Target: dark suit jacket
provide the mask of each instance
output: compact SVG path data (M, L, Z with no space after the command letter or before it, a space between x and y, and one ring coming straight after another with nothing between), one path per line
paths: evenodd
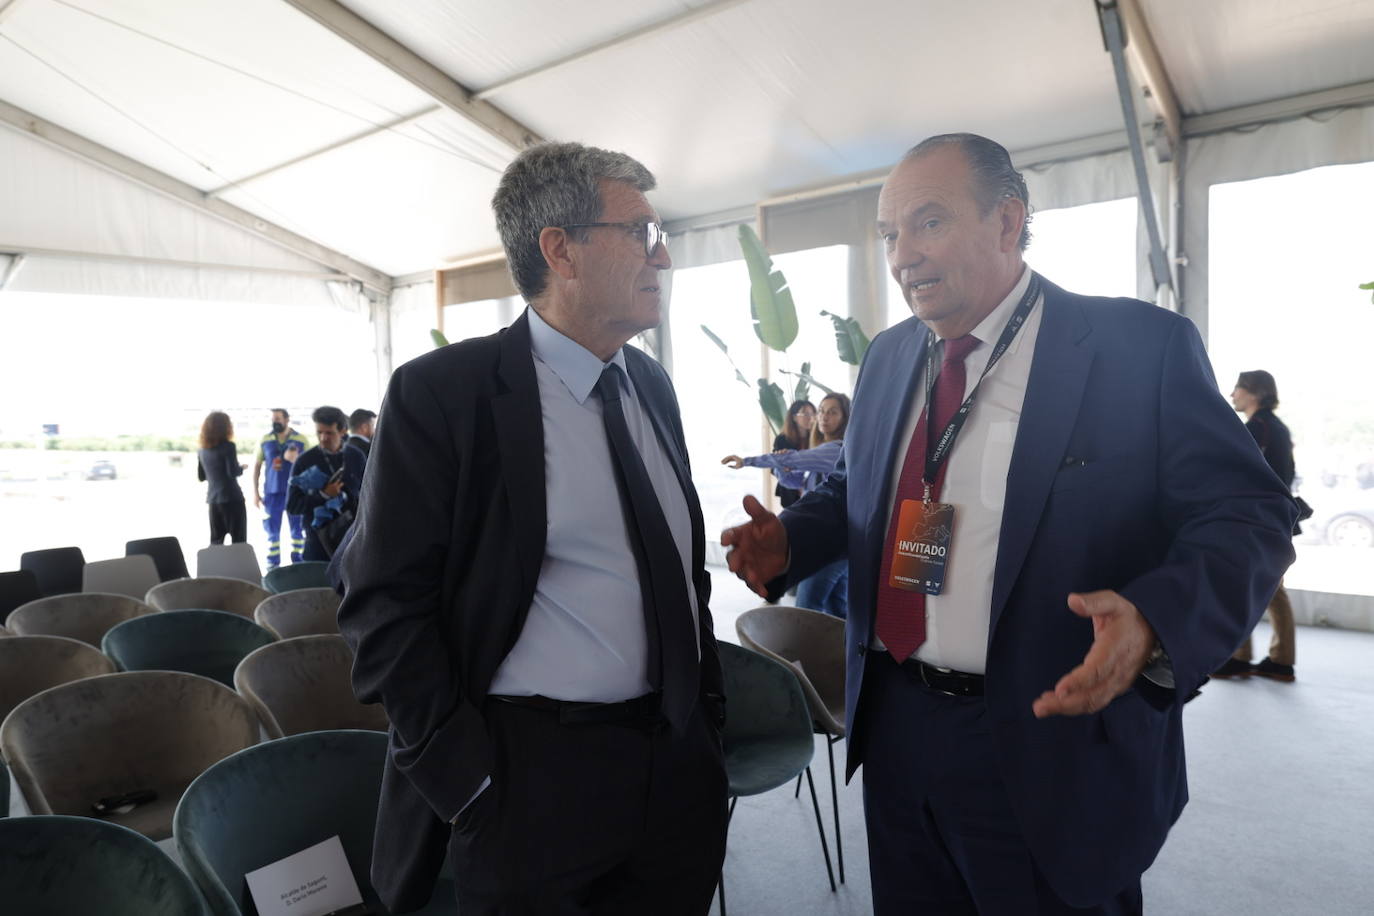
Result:
M1043 316L1010 467L993 585L985 699L999 753L997 762L1030 849L1057 894L1076 907L1098 902L1134 882L1153 860L1186 801L1181 703L1236 647L1257 621L1293 556L1289 537L1296 507L1218 391L1198 334L1188 319L1135 300L1083 298L1046 283ZM867 353L856 390L842 464L828 482L782 515L793 553L789 577L796 581L847 550L851 566L847 658L850 774L864 760L863 675L887 519L892 466L923 361L927 330L914 317L877 336ZM1082 661L1092 641L1092 624L1066 609L1067 594L1112 588L1134 603L1150 623L1172 661L1177 690L1152 704L1143 689L1132 689L1095 715L1037 720L1030 711L1034 699Z
M354 650L353 687L361 702L382 702L391 721L389 757L384 772L372 870L373 882L384 902L395 911L414 910L427 902L449 838L449 823L490 775L497 780L482 708L492 677L522 630L542 564L546 524L543 427L527 317L521 316L507 331L435 350L398 368L388 386L365 476L361 512L341 564L346 593L339 612L340 630ZM629 374L683 485L692 519L693 579L700 606L703 694L724 692L708 606L710 583L704 568L703 520L690 475L677 402L669 379L659 364L636 349L624 350Z

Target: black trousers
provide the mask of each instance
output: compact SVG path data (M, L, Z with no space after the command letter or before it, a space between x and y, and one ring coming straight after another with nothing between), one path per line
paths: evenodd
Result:
M562 725L554 712L490 701L485 707L497 762L490 786L464 810L454 828L449 850L456 880L459 911L466 916L572 916L576 914L640 914L699 916L708 912L724 855L727 820L727 784L718 732L697 707L683 735L624 724Z
M878 916L919 913L934 916L1136 916L1143 911L1139 881L1097 907L1073 908L1057 896L1037 866L1024 839L996 763L996 753L983 697L952 697L924 687L886 655L870 654L865 669L865 698L863 787L874 913Z
M208 503L210 530L210 544L222 544L227 534L233 543L241 543L246 541L246 508L244 502L242 498L234 502Z

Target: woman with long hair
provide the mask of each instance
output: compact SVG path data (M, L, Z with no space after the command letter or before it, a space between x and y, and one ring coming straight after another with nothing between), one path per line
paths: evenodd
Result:
M850 398L842 393L831 393L822 399L813 436L813 448L795 451L781 451L766 455L746 457L731 455L722 459L722 463L738 469L747 466L771 468L778 477L781 485L809 492L821 484L833 471L840 457L851 407ZM847 559L840 559L816 572L797 585L797 605L843 618L847 615L847 592L848 570Z
M207 501L209 509L210 544L221 544L227 534L233 543L246 542L246 510L244 496L237 480L245 467L238 462L232 422L227 414L221 411L212 411L205 419L201 427L198 457L198 479L208 483Z
M1269 371L1254 370L1240 373L1230 396L1234 409L1246 416L1246 425L1268 464L1284 484L1291 489L1295 475L1292 438L1288 428L1273 412L1280 405L1275 380ZM1273 629L1268 655L1257 664L1252 664L1252 638L1248 635L1231 659L1227 660L1212 676L1220 678L1244 677L1254 675L1285 682L1295 681L1295 627L1291 603L1281 582L1268 607Z
M773 452L796 451L810 448L812 434L816 427L817 410L809 400L800 399L795 401L789 406L782 431L775 437L772 448ZM800 498L801 492L799 488L786 486L780 478L775 488L775 493L779 498L783 508L787 508Z

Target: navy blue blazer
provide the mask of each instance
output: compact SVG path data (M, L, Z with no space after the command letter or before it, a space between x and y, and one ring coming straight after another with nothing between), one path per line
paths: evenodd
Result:
M1075 906L1093 905L1134 882L1153 860L1187 800L1181 709L1183 700L1230 655L1259 618L1293 556L1290 534L1297 509L1229 405L1221 398L1198 333L1187 318L1136 300L1081 297L1045 283L1044 311L1010 466L994 576L986 673L986 701L999 754L997 762L1032 853L1057 894ZM841 464L829 481L781 515L791 546L790 580L796 581L847 551L851 569L847 637L848 775L864 757L864 674L895 459L924 356L927 328L913 317L877 336L866 355L858 381ZM1112 588L1134 603L1150 623L1172 662L1177 689L1154 699L1134 688L1094 715L1036 720L1031 702L1082 661L1092 643L1092 624L1067 609L1067 594Z
M380 897L392 913L414 910L427 904L444 858L452 819L471 798L488 775L499 779L482 709L492 678L522 630L543 561L546 529L543 422L526 315L505 331L438 349L405 364L394 372L380 412L352 537L338 564L346 591L338 613L340 631L353 649L352 689L363 703L382 702L391 723L389 752L383 774L371 876ZM683 486L691 517L693 581L699 604L702 694L723 694L723 680L709 611L710 579L704 568L704 523L691 478L677 401L667 374L657 362L633 347L625 348L627 371Z

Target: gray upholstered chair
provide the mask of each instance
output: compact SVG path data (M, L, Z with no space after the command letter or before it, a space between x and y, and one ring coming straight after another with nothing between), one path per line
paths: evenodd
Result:
M338 835L369 912L384 912L370 881L373 836L383 767L387 752L387 736L373 731L321 731L270 741L221 760L190 785L175 813L174 831L177 848L186 869L201 888L213 916L234 916L254 912L244 880L244 874ZM419 913L428 916L458 913L452 881L440 877L430 901Z
M814 752L814 737L810 711L795 671L789 666L752 650L722 642L719 647L727 706L726 723L722 738L732 818L738 797L756 795L785 785L801 774L807 776L819 837L832 892L837 889L809 764ZM723 874L720 884L720 911L725 914Z
M0 722L20 703L51 687L88 677L115 672L114 663L97 649L81 641L57 636L35 635L31 636L14 636L0 641Z
M225 545L216 543L197 551L197 578L222 576L241 579L256 584L262 583L262 571L253 546L243 542Z
M0 748L32 813L90 815L96 800L139 790L154 790L157 798L126 813L112 813L105 818L157 840L170 836L173 811L185 787L211 764L258 741L259 723L248 703L230 689L208 678L173 671L144 671L92 677L54 687L19 704L0 726Z
M195 609L186 609L163 612L132 619L112 628L102 640L102 649L123 671L164 670L181 671L208 677L232 688L234 671L242 660L252 651L275 641L276 637L252 621L226 611Z
M124 827L86 817L34 816L0 821L0 906L4 912L29 916L57 916L61 914L100 914L104 916L203 916L205 907L191 879L152 841Z
M258 624L284 638L301 636L338 633L337 614L341 599L331 588L303 588L272 595L261 602L254 612L254 618Z
M145 599L148 604L159 610L192 609L209 609L227 611L252 619L256 606L272 594L264 588L239 578L209 576L168 581L150 588Z
M83 569L82 580L82 592L99 592L125 595L141 600L149 589L161 581L153 558L140 554L130 556L86 563Z
M281 593L301 589L311 589L329 587L327 573L329 563L321 561L302 561L270 569L263 578L263 586L273 593Z
M364 705L358 702L352 691L350 677L353 655L342 636L333 634L295 637L263 646L243 659L234 674L234 685L238 691L257 711L267 733L271 738L329 729L362 729L386 731L390 725L381 704Z
M137 599L125 595L90 592L58 595L33 601L14 609L6 620L6 624L16 635L38 635L61 636L79 640L98 648L105 633L112 627L127 620L154 612L154 608Z
M736 630L742 645L791 666L796 673L807 700L816 733L826 735L838 869L841 883L845 880L843 851L839 819L837 782L833 746L846 736L845 707L845 620L812 610L784 605L759 607L745 612L736 620ZM801 788L799 776L796 792Z

